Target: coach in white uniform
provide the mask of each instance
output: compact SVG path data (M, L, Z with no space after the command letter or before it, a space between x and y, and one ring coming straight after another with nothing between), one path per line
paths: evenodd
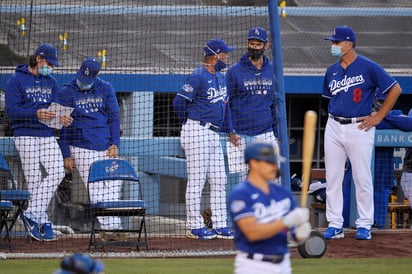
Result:
M223 123L227 96L227 91L224 76L221 70L225 68L228 58L228 53L234 49L227 46L223 40L215 39L209 41L204 48L204 62L202 66L194 70L192 74L187 78L181 90L175 98L173 104L177 115L183 123L181 134L181 144L185 151L187 162L187 170L188 178L186 191L187 237L205 240L216 238L233 239L234 235L232 230L227 227L226 198L226 175L223 154L219 135ZM209 231L204 225L200 212L201 194L207 179L209 183L211 193L210 201L212 213L213 230Z
M340 59L328 68L325 75L323 87L323 97L330 99L328 106L329 118L326 125L324 142L326 177L328 184L327 188L326 215L329 225L324 235L326 239L344 238L342 213L343 204L342 184L345 164L348 157L351 162L354 182L356 189L356 199L359 217L356 221L357 232L354 238L360 240L368 240L372 238L370 230L374 222L374 212L373 189L371 166L372 153L374 148L375 126L379 124L392 108L402 91L398 83L381 66L367 58L356 53L355 49L356 37L352 29L347 26L340 26L335 28L331 36L325 39L332 42L331 51L332 55ZM379 111L371 115L374 100L377 92L387 97Z

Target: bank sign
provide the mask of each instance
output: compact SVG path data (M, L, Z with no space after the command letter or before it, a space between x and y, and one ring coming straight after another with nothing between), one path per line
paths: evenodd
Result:
M376 130L375 135L375 147L394 147L394 169L402 169L403 163L403 159L405 152L405 148L412 147L412 132L406 132L398 130L388 129L386 130Z

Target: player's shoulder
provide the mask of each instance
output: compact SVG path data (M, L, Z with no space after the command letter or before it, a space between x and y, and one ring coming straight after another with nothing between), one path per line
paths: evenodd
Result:
M233 188L230 196L239 198L240 196L244 196L251 192L252 190L252 188L250 184L246 181L243 182L238 184Z
M194 69L190 75L192 77L201 77L206 74L207 70L202 66L200 67L198 67Z
M111 82L102 79L98 77L94 80L94 89L101 90L106 91L104 92L110 93L114 92L114 88Z
M330 72L331 71L337 69L335 68L339 68L341 67L340 64L340 60L337 61L329 66L326 71L326 73Z
M75 90L77 86L76 82L76 78L71 79L69 82L68 82L63 85L61 89L61 93L69 93Z
M228 68L227 73L231 73L230 72L238 70L242 68L241 64L238 62L237 62L233 64Z
M287 197L293 197L293 195L291 191L280 185L274 184L270 184L270 186L274 192L275 192L282 196Z

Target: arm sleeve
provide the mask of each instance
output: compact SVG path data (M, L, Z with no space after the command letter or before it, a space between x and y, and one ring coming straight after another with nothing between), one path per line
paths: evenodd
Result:
M6 113L9 119L14 120L24 120L28 121L37 120L37 109L29 108L23 108L21 104L22 104L22 89L21 85L14 75L8 81L6 87L5 97L6 107Z
M223 132L230 133L235 133L235 131L233 127L231 116L230 106L230 102L229 101L225 103L224 123L223 128Z
M275 99L276 99L274 94L273 104L272 102L271 108L273 120L273 126L272 124L274 134L277 139L279 135L278 136L278 131L277 116L276 103Z
M376 129L399 129L403 131L412 131L412 117L404 115L399 115L397 110L392 110L384 119L381 123L377 125Z
M53 82L52 91L53 95L52 102L54 102L60 104L59 92L59 88L57 82L57 81L54 77L50 77L54 80Z
M63 159L69 158L70 157L69 140L69 131L68 127L62 127L61 131L60 129L60 133L59 144L63 155Z
M186 121L187 117L187 108L189 101L189 100L182 96L181 96L179 92L174 99L173 102L173 104L174 110L177 116L182 123L183 123Z
M328 82L329 81L327 76L327 72L326 71L323 81L323 88L322 97L329 98L329 100L332 96L329 89Z
M106 102L108 109L108 121L111 135L110 138L110 142L111 146L113 144L119 147L120 143L120 113L119 115L120 110L119 107L115 93L114 88L109 83L108 88L107 102Z

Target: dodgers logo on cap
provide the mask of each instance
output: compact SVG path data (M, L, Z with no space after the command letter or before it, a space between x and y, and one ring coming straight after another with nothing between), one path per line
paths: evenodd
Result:
M264 42L267 42L268 40L268 35L265 29L261 27L254 27L249 30L247 40L254 39Z
M356 42L356 38L355 34L351 28L345 25L343 26L339 26L335 28L330 37L325 38L325 40L329 40L335 42L345 41Z
M95 58L86 58L88 59L84 60L80 68L77 73L76 77L81 83L86 85L92 83L97 76L101 68L101 65L99 61Z

